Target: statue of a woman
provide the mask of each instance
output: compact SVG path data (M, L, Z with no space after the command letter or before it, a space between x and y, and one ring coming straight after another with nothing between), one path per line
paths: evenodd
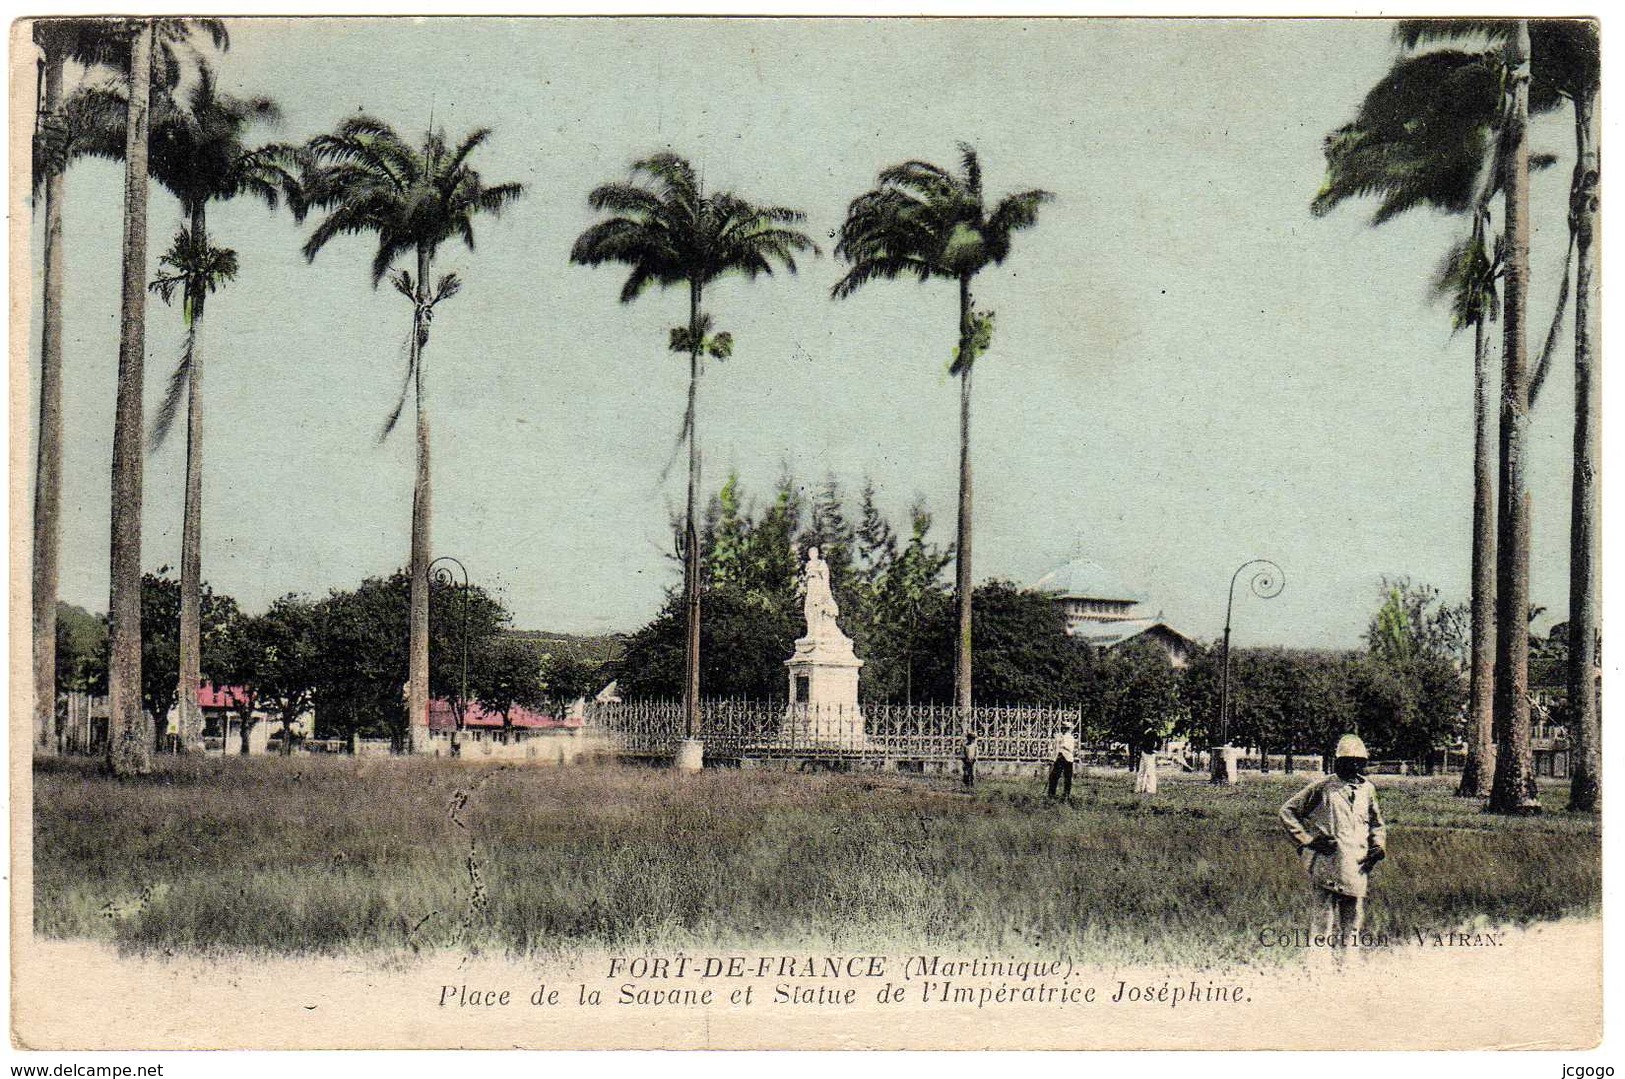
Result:
M804 611L807 627L807 636L815 638L839 632L834 622L840 612L831 590L828 564L820 556L817 547L810 547L804 575L805 583Z

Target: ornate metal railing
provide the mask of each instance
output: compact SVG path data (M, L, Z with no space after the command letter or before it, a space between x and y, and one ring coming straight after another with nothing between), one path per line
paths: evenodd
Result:
M929 760L957 760L961 754L965 724L961 711L950 705L865 705L855 714L827 707L810 717L805 707L779 701L709 700L701 702L700 733L708 757L869 756ZM1053 740L1065 721L1078 725L1082 717L1075 707L983 706L971 709L970 726L978 735L979 757L985 761L1039 762L1049 759ZM586 731L601 738L615 751L629 755L660 756L672 754L684 735L682 704L674 701L593 702L585 712Z

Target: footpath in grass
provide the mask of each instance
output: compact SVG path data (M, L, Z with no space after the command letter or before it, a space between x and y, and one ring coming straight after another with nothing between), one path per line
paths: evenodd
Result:
M213 954L407 952L451 948L518 957L597 950L760 949L931 951L954 955L1059 956L1095 963L1259 964L1296 961L1293 949L1259 947L1261 933L1305 924L1306 884L1275 812L1306 775L1253 777L1236 788L1216 789L1197 779L1173 780L1152 798L1133 795L1128 774L1080 777L1071 806L1047 802L1036 780L987 781L968 797L949 784L897 778L718 770L684 778L666 770L614 765L555 768L418 760L167 758L151 777L113 781L86 760L45 761L35 768L35 929L45 937L101 939L137 951ZM1511 925L1600 909L1600 853L1596 819L1559 812L1517 820L1484 815L1476 802L1453 798L1449 780L1378 778L1392 854L1375 874L1367 928L1388 933Z

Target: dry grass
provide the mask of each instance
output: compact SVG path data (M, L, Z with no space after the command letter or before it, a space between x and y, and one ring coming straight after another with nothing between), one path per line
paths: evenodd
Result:
M46 936L112 939L122 947L156 951L322 953L452 947L521 955L603 948L933 948L964 954L1065 954L1082 960L1197 963L1272 962L1291 957L1255 947L1260 929L1293 924L1304 906L1305 884L1273 814L1301 777L1260 779L1220 792L1199 781L1169 782L1154 800L1137 799L1126 775L1080 779L1072 807L1046 803L1036 781L987 781L972 798L928 781L717 770L690 778L639 767L540 768L409 760L168 759L152 777L116 782L85 761L46 762L36 769L36 931ZM1484 816L1441 781L1401 780L1382 786L1393 857L1378 872L1369 919L1373 930L1514 923L1596 911L1601 899L1597 822L1563 814L1513 820Z

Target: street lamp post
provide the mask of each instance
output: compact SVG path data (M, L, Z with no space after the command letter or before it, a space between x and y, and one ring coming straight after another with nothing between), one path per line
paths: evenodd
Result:
M1215 784L1234 784L1237 778L1231 763L1229 720L1230 644L1235 586L1245 570L1255 568L1248 585L1253 594L1262 599L1270 599L1279 595L1284 588L1284 573L1278 565L1268 559L1252 559L1238 567L1232 577L1229 588L1222 646L1221 692L1218 722L1218 739L1211 752L1211 781Z
M459 735L464 725L468 688L469 616L469 580L466 568L457 558L448 555L438 557L430 563L428 569L434 583L449 587L456 586L460 588L462 625L461 638L461 672L459 692L454 704L454 715L456 723L455 735ZM453 566L461 574L461 580L453 572ZM454 752L456 747L456 742L454 737Z

